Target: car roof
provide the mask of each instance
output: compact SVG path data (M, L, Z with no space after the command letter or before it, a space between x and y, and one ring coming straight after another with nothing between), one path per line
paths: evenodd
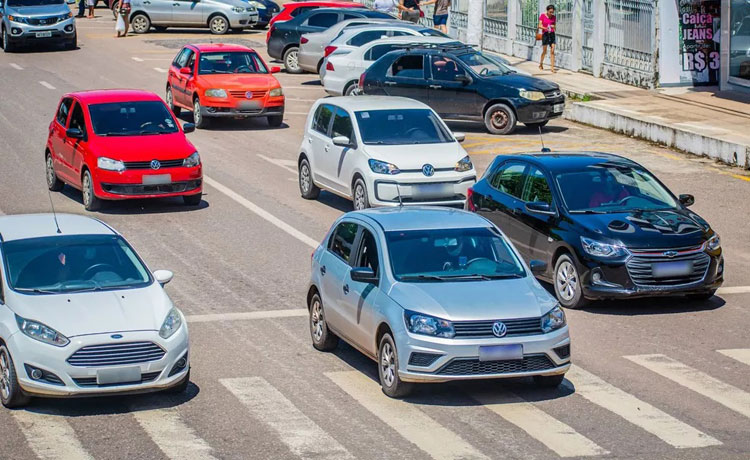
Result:
M510 159L522 160L542 166L546 169L553 173L569 171L577 171L589 166L605 163L634 167L641 167L638 163L623 157L614 154L592 151L590 152L582 151L576 152L531 152L497 157L503 161Z
M202 43L198 44L193 44L189 45L202 52L230 51L246 51L255 52L255 50L251 48L242 45L236 44L226 43Z
M394 96L364 96L349 96L327 97L319 100L321 104L332 104L347 110L352 111L381 110L386 109L429 109L428 105L410 98Z
M453 208L418 206L400 206L396 207L373 208L360 211L349 212L345 216L356 217L366 221L370 220L381 227L386 232L393 231L424 230L492 227L491 223L484 218L477 214Z
M330 6L351 7L366 8L362 4L354 2L344 1L313 1L293 2L287 3L283 5L283 9L292 10L300 7L311 6Z
M398 20L389 20L385 19L376 25L378 29L391 30L401 30L405 29L416 30L434 30L419 24L415 24L410 22ZM345 33L356 33L371 29L374 24L363 24L350 27L347 28Z
M61 233L57 232L54 215L50 213L42 214L25 214L0 216L0 235L4 242L31 238L70 235L78 235L103 234L112 235L117 234L114 230L99 220L79 215L58 213L56 217Z
M67 93L62 97L74 97L86 104L106 103L117 102L150 101L161 101L161 98L156 94L150 91L127 89L105 89L101 90L90 90Z
M368 46L376 44L380 44L401 43L405 44L414 43L434 43L438 44L445 43L452 43L454 42L459 43L459 41L455 39L447 37L431 36L401 36L397 37L392 37L377 39L362 46Z

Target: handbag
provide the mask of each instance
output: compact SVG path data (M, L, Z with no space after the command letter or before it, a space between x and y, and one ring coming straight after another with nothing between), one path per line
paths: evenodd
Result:
M537 32L536 36L536 40L539 41L541 41L543 37L543 34L541 32Z

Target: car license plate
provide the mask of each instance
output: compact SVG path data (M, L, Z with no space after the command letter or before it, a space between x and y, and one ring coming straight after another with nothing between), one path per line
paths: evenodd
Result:
M132 367L128 367L104 369L99 369L97 372L97 384L101 385L123 383L137 383L141 381L141 371L140 366L136 366Z
M654 278L670 278L689 275L693 270L693 265L692 261L677 261L673 262L656 263L652 264L652 274Z
M171 174L161 174L159 175L144 175L141 182L145 185L154 185L171 184Z
M442 184L439 183L435 184L421 184L412 186L412 196L419 198L437 198L452 195L453 191L451 184Z
M555 113L559 113L563 112L564 108L564 103L559 103L561 104L554 104L553 107L553 112Z
M35 35L36 38L45 38L53 36L51 31L44 31L42 32L36 32Z
M520 344L509 344L507 345L485 346L479 346L479 360L482 361L511 360L523 360L523 346Z

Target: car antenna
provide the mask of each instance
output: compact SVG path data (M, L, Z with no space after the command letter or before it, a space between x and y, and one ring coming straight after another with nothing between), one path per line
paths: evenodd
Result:
M542 147L541 152L546 153L551 152L551 150L550 149L545 147L542 132L542 127L540 126L538 127L539 131L540 139Z
M56 227L56 231L59 235L60 234L62 233L60 229L53 203L49 189L48 191L48 196L50 203L53 215L53 217Z
M401 197L399 185L397 183L396 185L399 202L399 207L403 207L402 197Z

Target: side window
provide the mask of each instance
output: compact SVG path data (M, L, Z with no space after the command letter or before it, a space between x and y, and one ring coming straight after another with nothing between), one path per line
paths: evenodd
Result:
M359 250L356 266L359 267L364 267L372 269L376 276L379 274L379 264L377 244L375 239L371 232L363 228L362 233L361 244Z
M187 49L179 64L178 63L179 67L190 67L192 71L193 69L193 65L195 61L195 54L193 50Z
M313 122L313 129L326 136L328 136L328 130L333 113L333 107L327 104L322 104L324 105L319 106L316 112Z
M510 163L502 166L495 172L490 181L490 184L496 189L504 193L508 194L517 198L521 197L522 188L524 179L524 172L526 168L526 165L519 163Z
M432 77L434 80L445 81L455 81L456 75L464 75L465 73L460 66L454 59L444 56L433 55L430 59L431 61L431 67Z
M326 12L321 12L316 14L312 14L307 20L307 25L313 27L318 27L327 29L338 22L338 13Z
M291 17L295 17L301 14L302 13L312 9L316 9L318 7L300 7L291 11L290 15Z
M337 227L333 235L329 244L329 250L341 258L348 263L350 259L352 249L358 229L358 225L350 222L342 222Z
M405 55L398 58L392 65L390 70L393 77L423 79L424 77L423 55Z
M347 43L347 44L358 47L373 41L381 38L387 35L385 31L379 30L370 30L361 32L351 38Z
M72 102L73 102L71 98L64 98L61 102L56 115L56 119L59 124L65 127Z
M353 130L351 118L348 112L341 108L337 108L334 118L332 129L331 137L344 136L351 140L353 135Z
M371 48L365 53L364 58L365 61L376 61L381 57L394 49L393 45L376 45Z
M397 30L392 32L388 34L393 37L406 36L414 36L414 34L405 31L401 31Z
M527 177L522 198L523 201L530 202L543 202L552 205L552 196L548 181L543 173L537 168L532 166L526 176Z
M69 128L75 128L79 129L82 133L86 134L86 128L84 116L81 104L77 102L72 112L69 123Z
M356 19L360 18L360 16L349 13L344 13L343 18L343 20ZM361 25L368 24L368 22L354 22L346 26L348 27L356 25Z
M184 67L187 61L187 57L189 49L187 48L183 48L176 56L172 63L172 65L176 66L176 67L180 68Z

